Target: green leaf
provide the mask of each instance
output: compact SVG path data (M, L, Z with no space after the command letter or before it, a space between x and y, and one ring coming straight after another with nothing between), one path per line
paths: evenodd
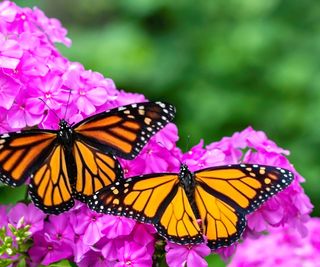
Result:
M57 262L50 265L47 267L72 267L72 264L67 260L63 260L58 262Z
M12 260L8 259L0 259L0 267L5 267L9 266L12 262Z
M26 267L26 262L25 258L22 258L17 265L17 267Z

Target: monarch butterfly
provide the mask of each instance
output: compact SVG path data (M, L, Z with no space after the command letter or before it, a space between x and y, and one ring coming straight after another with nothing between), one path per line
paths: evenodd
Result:
M112 183L121 173L121 168L115 156L130 159L136 157L151 136L165 126L175 116L175 109L172 105L159 102L148 102L119 107L87 118L72 126L62 119L59 124L59 130L46 130L38 129L2 134L0 138L0 181L11 186L20 186L30 176L29 193L35 205L46 213L57 214L70 209L74 204L74 198L86 202L91 195L99 189Z
M128 217L138 221L153 224L160 235L172 242L180 244L194 244L203 243L205 239L211 249L215 249L232 244L240 238L246 226L246 220L245 215L253 211L273 195L285 188L293 181L293 175L290 171L280 168L268 166L247 164L234 165L206 168L193 173L182 163L179 174L171 173L164 173L144 175L126 179L118 179L112 184L96 192L88 203L89 207L97 212Z

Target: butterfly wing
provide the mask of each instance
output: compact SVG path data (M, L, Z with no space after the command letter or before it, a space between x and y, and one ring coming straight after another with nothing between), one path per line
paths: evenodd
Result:
M177 174L153 174L132 178L125 180L120 180L112 185L97 192L89 203L89 207L99 212L128 217L143 222L153 224L156 228L159 234L171 241L182 244L199 243L203 242L202 235L194 213L184 190L179 184L179 178Z
M116 156L119 156L126 159L132 159L137 156L143 147L154 134L161 129L172 120L175 114L175 109L172 105L159 102L146 102L124 106L107 111L88 118L75 125L74 129L80 139L91 146L97 148L106 153L110 152Z
M25 182L28 177L42 164L44 157L45 159L52 149L56 140L56 135L55 131L31 130L21 132L4 134L0 136L0 181L11 186L18 186Z
M67 161L71 160L66 158L66 154L63 146L56 144L49 154L44 160L42 164L40 164L35 172L31 175L31 179L29 187L29 193L35 205L46 213L54 214L58 214L68 210L74 205L74 201L72 197L72 191L67 166Z
M244 215L240 213L234 208L225 202L202 188L201 186L197 185L195 188L195 200L199 213L202 223L202 228L203 234L207 237L208 245L211 249L217 249L223 246L227 246L233 243L239 239L244 230L246 225L246 221Z
M75 198L81 201L86 203L89 197L91 197L94 193L100 189L109 185L115 181L116 177L123 177L122 169L119 163L116 158L112 155L107 153L101 153L99 149L92 147L80 140L75 140L73 148L73 153L77 170L77 175L75 180L73 184L74 194Z
M222 246L227 246L239 239L246 225L245 215L253 211L259 207L273 195L287 187L293 181L293 175L290 171L280 168L258 165L245 164L233 165L209 168L195 172L196 185L195 190L195 200L201 218L203 231L208 239L209 248L216 249Z

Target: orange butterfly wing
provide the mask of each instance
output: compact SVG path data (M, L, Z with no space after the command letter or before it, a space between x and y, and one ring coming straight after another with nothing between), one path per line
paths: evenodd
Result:
M246 222L245 215L253 211L259 207L273 195L287 187L293 181L293 175L291 172L281 168L251 164L242 164L238 165L233 165L209 168L197 171L194 174L196 182L195 199L202 223L203 230L208 239L208 244L211 249L216 249L222 246L227 246L239 239L245 228Z
M18 186L25 182L28 177L38 168L42 161L42 159L48 155L52 149L57 136L54 131L31 130L29 131L23 131L19 133L14 133L4 134L0 136L0 181L11 186Z
M75 204L72 195L72 190L68 173L66 156L63 145L56 145L48 156L44 159L42 164L38 168L31 176L31 180L29 186L29 193L35 205L47 213L54 214L58 214L69 209Z
M194 213L184 190L179 184L179 178L177 174L155 174L132 178L125 180L120 180L112 185L101 190L96 193L88 204L91 209L99 212L132 218L138 221L153 224L156 228L159 234L163 236L170 241L178 243L203 243L202 235Z
M74 196L79 200L83 202L87 202L88 198L92 196L98 190L109 185L115 181L118 176L123 176L122 172L122 168L117 160L113 155L100 152L99 150L95 148L88 145L80 140L75 140L73 148L73 155L75 160L77 172L73 186Z
M172 120L175 114L175 109L172 105L160 102L147 102L145 103L141 103L129 105L110 110L85 119L73 127L80 139L89 145L98 149L105 153L109 152L117 156L127 159L132 159L137 156L143 147L154 134L161 129Z

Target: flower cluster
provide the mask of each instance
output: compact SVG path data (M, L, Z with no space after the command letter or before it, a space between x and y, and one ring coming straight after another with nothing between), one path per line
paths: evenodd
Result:
M94 114L114 107L147 100L142 95L128 93L117 90L112 80L104 77L98 73L87 70L79 63L71 62L60 54L54 45L57 41L70 46L70 41L66 36L66 31L57 20L47 18L40 9L21 8L8 1L4 1L0 5L0 132L14 131L31 125L49 129L58 127L58 118L65 118L72 123ZM16 225L22 216L25 224L31 225L30 232L34 243L28 252L30 257L29 266L46 265L66 258L80 266L151 266L157 237L155 230L152 226L138 223L127 218L98 214L90 211L85 204L78 203L73 209L58 216L46 216L32 204L18 204L0 216L0 226L10 223ZM273 142L269 140L263 132L258 132L250 128L204 147L202 141L185 154L175 145L178 138L177 126L169 124L149 141L136 159L130 161L119 159L126 177L157 172L179 172L180 161L187 164L192 171L205 167L244 162L274 165L291 170L295 175L295 180L291 186L268 201L258 210L248 217L248 228L245 234L246 238L254 237L271 226L290 225L297 227L302 233L306 232L304 224L312 207L300 184L304 180L295 170L285 156L288 152L280 148ZM167 262L169 266L183 266L183 264L207 266L203 258L211 252L206 245L182 246L168 243L165 249L167 253ZM235 250L234 246L215 251L226 258Z
M287 266L297 267L300 266L318 266L320 259L320 218L311 218L306 224L308 231L306 238L301 238L301 235L296 231L291 228L287 227L283 229L276 228L272 229L270 234L263 236L258 239L248 239L239 246L231 262L227 267L238 267L249 266L247 267L255 266L259 267L280 266L278 267Z
M0 110L1 132L11 131L30 126L38 125L45 128L57 127L58 117L62 118L67 117L69 122L79 121L85 116L120 105L127 101L116 88L112 80L104 78L101 74L86 70L80 63L72 62L63 57L55 47L53 43L62 43L68 46L72 43L66 36L67 31L63 28L58 20L47 18L42 11L37 8L20 8L10 1L5 1L0 4L0 87ZM70 94L69 107L66 107Z
M25 223L32 225L30 229L34 243L29 251L30 259L30 265L49 264L66 258L80 266L124 266L129 263L133 266L151 266L156 239L155 231L152 226L138 223L128 218L97 214L89 210L86 205L78 203L73 209L58 216L51 215L46 217L41 211L36 209L33 204L26 205L19 204L12 208L8 215L8 222L15 225L23 215ZM248 228L245 236L249 239L256 238L262 231L272 229L273 226L286 225L295 225L301 233L306 233L305 221L312 208L297 179L302 179L281 153L285 152L273 143L261 132L257 132L250 128L235 134L230 138L225 138L204 148L202 142L194 147L188 152L184 154L176 147L172 145L177 141L177 129L172 123L153 138L136 159L131 161L121 160L127 177L141 173L171 171L178 172L180 161L186 162L192 170L208 166L237 163L241 160L252 163L271 164L278 165L291 170L295 173L296 179L290 187L265 203L262 207L248 217ZM168 242L165 249L168 266L182 266L186 263L190 266L196 265L207 266L203 258L210 254L210 249L204 244L193 246L182 246ZM234 245L227 248L222 248L215 252L226 258L235 252ZM145 166L152 161L153 167ZM163 145L157 144L160 139ZM246 148L246 153L241 152ZM6 222L0 222L1 226Z

